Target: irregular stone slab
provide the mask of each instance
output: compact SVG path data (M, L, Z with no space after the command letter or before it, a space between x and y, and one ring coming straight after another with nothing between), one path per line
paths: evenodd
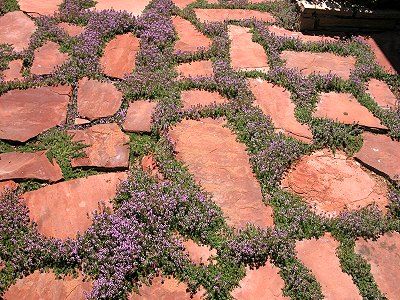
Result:
M303 240L296 243L296 249L298 257L306 267L310 269L317 280L321 285L322 292L326 299L346 299L350 300L355 299L362 299L356 286L353 282L351 276L343 272L341 268L339 259L336 255L336 250L339 244L329 233L318 239Z
M104 74L108 76L122 79L125 75L129 74L134 70L136 62L136 56L139 50L140 46L140 40L131 33L128 33L117 36L109 42L107 44L104 50L104 53L100 60L101 65L104 70ZM136 1L131 1L132 4Z
M138 16L142 13L145 8L150 2L150 0L133 0L135 1L129 0L96 0L96 4L95 8L98 10L105 10L112 9L118 11L126 11L133 14L133 15Z
M356 59L350 56L346 57L339 56L332 53L326 52L322 53L302 52L290 51L284 50L280 57L286 61L286 66L290 68L295 68L300 70L302 74L307 76L315 73L319 74L324 75L331 73L336 75L344 79L349 79L350 73L355 67Z
M66 86L61 86L57 87L47 87L33 88L25 90L12 90L0 96L0 139L4 139L16 141L24 142L53 127L65 123L68 103L70 96L71 88Z
M130 103L126 116L126 118L122 126L125 131L132 132L151 132L152 116L155 110L157 103L144 100L134 101L134 102Z
M59 7L63 1L61 0L42 0L38 1L24 0L18 0L18 4L19 4L21 10L28 13L32 13L42 15L52 15L56 12L58 11Z
M83 277L80 273L76 279L69 275L61 279L57 278L53 271L49 273L41 273L37 271L19 280L6 291L4 298L8 300L28 300L37 299L44 300L67 299L71 299L82 300L86 299L85 293L89 293L92 289L92 282L83 282Z
M231 294L234 298L238 300L259 299L272 299L276 300L281 299L290 299L290 298L283 296L284 281L279 275L279 269L274 266L268 261L265 265L257 269L252 269L246 268L246 276L239 282L239 286L233 290Z
M64 22L58 24L58 27L64 30L69 36L74 37L75 37L81 34L85 29L84 27L73 24L72 24Z
M192 240L188 239L190 240L184 241L182 242L183 246L184 246L186 251L189 255L191 261L196 264L200 264L209 265L211 257L216 255L217 253L216 249L212 249L208 246L199 245Z
M284 28L273 25L269 26L268 25L268 30L272 33L279 37L284 37L289 38L298 39L303 42L335 42L339 40L337 39L332 37L320 35L311 35L300 33L302 32L291 31Z
M254 10L236 9L194 9L197 18L202 22L218 22L238 20L255 19L266 22L275 22L275 18L267 12L263 12Z
M19 59L18 60L14 60L9 63L8 69L4 70L2 74L3 76L4 81L23 80L24 78L21 73L21 72L23 65L23 61Z
M72 140L75 142L80 142L90 146L83 149L87 157L74 158L71 162L73 167L83 166L87 167L87 166L107 168L127 168L129 164L129 147L130 137L124 134L116 123L110 124L98 124L84 130L71 130L67 133L73 136Z
M309 204L314 206L317 213L327 213L334 216L345 210L356 210L374 203L376 203L383 211L388 203L387 195L388 191L385 182L370 174L365 171L353 160L349 158L342 152L337 152L334 156L331 151L325 150L319 150L310 155L304 156L293 166L282 181L282 186L299 195Z
M34 51L34 58L33 63L31 69L31 74L42 75L49 74L55 71L57 67L63 64L67 60L69 56L65 53L61 53L59 50L59 46L56 42L48 41L46 44L39 48Z
M189 21L178 16L174 16L172 20L174 26L178 36L178 39L175 44L174 48L176 53L177 51L190 52L195 52L201 49L206 50L210 48L212 40L197 30L195 26Z
M390 137L383 135L376 135L371 133L365 132L363 136L364 143L360 151L353 156L362 163L368 167L381 174L385 175L392 180L400 182L400 142L392 140Z
M37 152L28 153L16 152L12 152L0 154L0 180L15 179L37 179L52 182L60 181L63 177L61 169L54 158L51 163L46 156L46 151L39 151Z
M382 125L379 119L373 116L366 107L362 106L352 94L346 93L328 92L330 93L322 93L314 115L315 117L326 118L346 124L352 124L356 123L362 126L378 129L387 129L386 126Z
M249 28L233 25L228 26L228 31L229 37L231 41L230 51L231 63L233 69L236 70L248 71L255 70L266 72L269 70L268 59L263 47L259 44L252 41L252 34Z
M78 85L77 102L78 114L82 117L92 120L99 118L108 117L115 114L121 106L123 94L110 82L102 82L85 77L79 81Z
M190 4L196 1L197 0L172 0L172 1L178 8L182 9L184 8ZM217 4L218 2L218 0L208 0L204 2L206 2L210 4Z
M199 106L208 106L214 104L223 104L229 102L227 101L229 100L222 96L217 92L212 92L201 90L189 90L185 91L182 91L181 96L184 111L194 107Z
M177 69L178 75L179 73L178 79L182 79L184 77L213 77L213 69L212 62L209 60L204 60L202 61L194 61L189 63L185 63L178 65Z
M384 108L395 108L398 103L398 99L396 97L385 82L375 79L370 79L370 80L367 84L367 93L369 93L372 98L378 103L378 105Z
M21 196L23 201L29 209L29 215L31 220L37 223L39 232L48 237L52 237L62 239L71 238L75 238L78 232L82 233L89 228L92 222L87 216L99 209L99 203L103 202L106 206L111 207L110 200L115 197L119 183L127 178L127 174L122 172L120 173L111 173L89 176L90 177L76 179L47 186L34 191L28 192Z
M3 16L0 16L0 44L9 44L13 46L14 50L18 52L25 50L29 46L30 38L33 33L36 29L35 23L21 11L14 11L8 13Z
M0 182L0 196L5 192L9 191L13 191L17 189L18 185L18 184L13 181L10 180L6 181ZM1 270L1 260L0 262L0 272Z
M75 118L74 121L74 125L80 125L89 124L90 122L89 120L82 118Z
M289 97L291 97L290 92L281 87L260 79L249 79L250 88L256 98L254 104L259 107L265 115L270 116L274 124L275 129L304 142L309 143L312 141L313 137L311 132L307 125L302 124L298 122L295 116L295 106Z
M400 234L396 232L394 233L387 233L379 238L375 241L361 239L356 242L355 252L363 256L371 266L371 272L379 288L385 295L389 299L397 299L400 294L400 288L399 284L400 276L400 272L399 268L400 262Z
M237 227L243 227L249 222L261 227L273 226L272 209L264 204L260 186L252 171L246 151L246 147L236 141L236 137L229 129L224 127L225 121L207 118L200 121L190 120L184 120L173 128L170 132L170 136L174 142L177 158L188 166L189 171L204 189L214 195L213 199L221 208L227 220L228 224Z

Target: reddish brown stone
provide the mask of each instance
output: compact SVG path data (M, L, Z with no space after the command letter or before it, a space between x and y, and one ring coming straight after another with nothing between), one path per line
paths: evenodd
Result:
M5 16L0 16L0 44L11 44L17 52L24 50L29 46L30 38L33 33L36 29L35 23L21 11L8 12Z
M153 114L157 104L153 102L142 100L138 100L140 101L135 101L130 104L127 112L125 121L122 126L125 131L132 132L151 132L152 118L152 114Z
M286 50L282 52L281 56L286 62L287 67L299 69L301 73L307 76L316 73L324 75L331 73L343 78L344 79L349 79L350 73L355 67L356 59L350 56L346 57L339 56L329 52L319 53L306 52L286 51Z
M329 150L320 150L308 156L302 157L288 173L282 181L282 186L303 197L304 200L311 205L315 206L315 210L319 213L328 213L334 216L345 210L354 210L376 203L383 211L388 202L387 195L388 190L385 182L370 174L365 171L353 160L341 152L336 152L335 156Z
M245 71L256 70L267 72L269 71L268 58L263 47L259 44L252 41L252 33L250 33L250 29L234 25L230 25L228 28L228 32L231 43L230 49L231 65L234 70L241 70Z
M377 102L379 106L386 108L394 108L398 104L398 100L396 97L385 82L376 79L372 79L368 82L367 87L367 93L369 93L373 99Z
M178 16L174 16L172 20L174 26L178 36L178 41L176 42L174 47L175 51L194 52L198 51L200 48L204 50L208 50L211 45L211 39L199 32L193 24L187 20L182 18Z
M106 174L96 175L72 180L51 185L23 194L22 199L29 209L29 215L31 220L37 223L39 232L48 237L53 237L61 239L71 238L75 238L78 232L82 233L89 228L92 222L87 216L99 209L99 203L103 202L106 206L111 207L110 200L114 198L120 181L127 178L127 173L108 173Z
M212 92L201 90L189 90L181 92L181 97L183 105L183 109L186 110L198 106L206 106L214 104L223 104L228 102L228 100L217 92Z
M269 299L273 300L284 299L289 299L288 297L284 297L282 291L284 287L284 282L279 275L279 269L275 267L268 261L265 265L257 269L252 269L246 268L246 275L240 282L238 287L232 291L231 295L237 300L260 299Z
M90 121L86 119L82 118L75 118L74 123L74 125L82 125L90 123Z
M20 90L12 90L0 96L0 139L4 139L24 142L49 129L53 127L65 123L66 117L67 107L69 100L70 87L64 86L58 87L42 87L34 89Z
M19 4L21 10L28 13L32 13L42 15L52 15L56 12L58 11L59 7L62 3L64 1L60 0L42 0L38 1L24 0L18 0L18 4Z
M267 27L269 31L277 36L282 37L292 38L301 40L303 42L335 42L339 40L337 39L332 37L320 35L311 35L300 33L302 32L291 31L284 28L273 25Z
M96 4L95 8L98 10L104 10L113 9L117 11L123 10L133 14L133 15L137 16L141 14L145 8L150 2L150 0L133 0L135 1L129 0L96 0Z
M106 75L111 77L122 78L126 75L131 74L135 67L136 61L136 56L139 50L140 46L140 40L131 33L125 33L127 34L118 35L107 44L104 50L104 53L100 60L101 65Z
M290 94L288 91L281 87L260 79L250 79L249 81L250 87L255 97L255 105L261 108L264 114L271 117L275 127L278 131L282 131L286 134L309 144L312 141L313 137L311 132L307 125L304 125L298 122L294 114L295 110L295 106L290 98Z
M51 163L46 156L46 151L39 151L30 153L12 152L0 154L0 180L15 179L37 179L52 182L58 181L63 178L62 171L54 158Z
M31 69L32 74L40 75L49 74L55 71L57 67L63 64L67 60L69 56L65 53L61 53L59 50L59 45L49 40L45 45L35 50L33 63Z
M164 180L164 176L163 175L160 171L158 167L155 158L152 156L154 155L145 155L141 160L141 164L142 170L146 172L151 176L160 180Z
M192 3L196 1L197 0L172 0L172 1L175 5L181 9L185 8L187 6ZM217 4L218 2L218 0L206 0L207 3L212 4Z
M83 166L87 166L107 168L127 168L129 164L129 145L130 137L124 134L116 123L111 124L98 124L84 130L71 130L67 132L74 137L71 139L75 142L80 142L90 147L83 148L87 157L74 158L71 162L73 167Z
M115 114L121 106L123 94L110 82L102 82L85 77L79 81L79 85L77 97L78 114L82 117L92 120L99 118L111 116Z
M400 234L396 232L394 233L388 233L382 236L375 241L369 240L367 241L363 239L356 241L355 251L366 259L371 266L371 272L379 288L385 295L389 299L397 299L400 294L400 288L399 284L400 278L400 273L399 269L400 261Z
M236 141L236 136L227 128L223 127L224 121L207 118L200 121L190 120L184 120L170 131L170 135L175 144L175 150L177 154L177 158L187 164L189 171L204 189L214 195L213 199L222 209L229 225L237 227L243 227L249 222L262 227L273 226L272 209L264 204L260 186L251 169L245 146Z
M326 234L319 239L303 240L296 243L296 249L298 257L306 267L310 269L317 280L321 285L322 291L326 299L345 299L349 300L358 299L362 299L357 288L353 282L351 276L343 272L341 268L339 259L336 255L336 250L339 244L330 234Z
M18 185L18 184L13 181L10 180L6 181L0 182L0 196L5 192L9 191L13 191L17 189ZM0 265L0 269L1 271L1 267ZM1 262L0 264L1 266Z
M205 60L201 61L194 61L189 63L185 63L178 65L177 72L178 70L179 75L178 79L182 79L184 77L212 77L213 75L213 69L212 62L208 60Z
M377 135L370 133L365 132L363 135L364 143L360 151L355 154L355 158L370 168L379 173L385 175L391 179L400 182L400 142L392 140L390 137L383 135Z
M86 300L85 293L89 293L92 289L92 283L83 281L83 276L79 274L77 278L70 276L71 275L61 278L57 278L53 271L49 273L41 273L37 271L28 276L17 280L17 282L8 289L4 295L4 299L11 300L30 300L37 299L44 300L67 299Z
M65 31L69 36L74 37L75 37L81 34L85 29L84 27L73 24L62 22L63 23L59 23L58 26L59 27Z
M275 18L267 12L263 12L254 10L236 9L193 9L198 19L202 22L220 22L234 20L238 20L255 19L266 22L275 22Z
M183 245L186 251L189 255L191 261L196 264L203 264L208 265L212 256L216 256L217 252L215 249L210 249L210 247L209 246L199 245L192 240L188 240L183 242Z
M21 73L21 72L23 65L23 61L19 59L18 60L14 60L9 63L8 69L4 70L2 76L3 74L4 81L23 80L24 78Z
M380 129L388 129L383 125L381 124L379 119L373 116L366 107L362 106L352 94L346 93L328 92L330 93L322 93L314 116L321 118L327 118L346 124L352 124L356 123L362 126Z

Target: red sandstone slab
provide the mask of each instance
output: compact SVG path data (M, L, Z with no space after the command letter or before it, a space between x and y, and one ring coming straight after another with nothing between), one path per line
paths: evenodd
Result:
M2 74L3 75L4 81L23 80L24 78L21 73L22 68L23 66L23 62L21 59L17 59L10 62L8 66L8 69L4 70Z
M189 171L204 189L213 195L213 199L221 208L227 220L228 224L237 227L243 227L248 223L252 223L261 227L273 226L272 209L264 204L260 186L252 171L246 151L246 147L236 141L236 137L225 125L224 121L207 118L200 121L190 120L184 120L173 128L170 132L170 136L175 144L175 150L178 158L188 166Z
M268 261L265 265L257 269L252 269L246 268L246 275L240 282L238 287L232 291L231 295L238 300L261 299L269 299L273 300L284 299L290 299L287 297L283 296L284 281L279 275L279 269L274 266Z
M17 52L24 50L29 46L30 38L33 33L36 29L35 23L21 11L13 11L15 12L10 12L0 17L0 44L11 44Z
M211 61L209 60L204 60L202 61L194 61L189 63L185 63L178 65L177 69L178 75L179 73L178 79L182 79L184 77L213 77L213 66Z
M121 106L123 94L110 82L102 82L85 77L79 81L78 85L77 102L78 114L82 117L92 120L99 118L108 117L115 114Z
M74 137L71 139L75 142L80 142L90 146L83 149L87 157L74 158L71 162L73 167L83 166L87 167L88 166L106 168L127 168L129 164L129 147L130 137L124 134L116 123L110 124L98 124L84 130L71 130L67 132Z
M104 50L104 53L100 60L101 65L106 75L111 77L122 78L126 75L128 75L134 70L136 62L136 56L139 50L140 46L140 40L131 33L128 33L117 36L109 42L107 44Z
M178 8L182 9L189 5L190 4L195 2L197 0L172 0L172 1ZM210 4L217 4L218 2L218 0L206 0L205 2L209 3Z
M328 92L330 93L322 93L314 115L315 117L326 118L346 124L352 124L356 123L362 126L379 129L387 129L386 126L382 125L379 119L373 116L366 107L362 106L352 94L346 93Z
M92 222L87 215L99 209L99 203L104 202L106 206L111 207L110 200L115 197L118 185L123 180L127 178L127 173L111 173L89 176L90 177L76 179L47 186L34 191L28 192L21 196L23 201L29 209L29 215L31 220L37 223L39 232L48 237L52 237L62 239L71 238L75 238L78 232L82 233L89 228Z
M0 154L0 180L15 179L37 179L52 182L60 181L63 177L61 169L54 158L51 163L46 156L46 151L39 151L37 152L28 153L16 152L12 152Z
M324 75L331 73L336 75L344 79L349 79L350 73L355 67L356 59L350 56L346 57L339 56L332 53L325 52L321 53L304 52L288 51L286 50L282 52L281 56L286 62L286 67L298 69L302 72L301 73L307 76L315 73L319 74Z
M96 4L95 9L98 10L105 10L112 9L118 11L126 11L133 14L133 15L138 16L142 13L145 8L150 2L150 0L100 0L96 0Z
M175 44L174 48L176 52L180 51L185 52L195 52L201 49L206 50L210 48L212 40L197 30L195 26L189 21L178 16L174 16L172 20L174 26L178 36L178 39Z
M81 34L85 29L84 27L73 24L72 24L64 22L58 24L58 27L64 30L69 36L74 37L75 37Z
M368 167L381 174L383 174L395 181L400 182L400 142L392 140L390 137L383 135L376 135L371 133L365 132L363 136L364 143L360 151L355 154L355 158L361 162Z
M400 272L399 268L400 264L400 234L396 232L394 233L387 233L376 240L376 241L360 239L356 243L355 252L363 256L371 266L371 272L379 288L385 295L389 299L398 299L400 292L400 287L399 283L400 279Z
M21 10L28 13L32 13L42 15L52 15L56 12L58 11L59 7L62 3L64 1L60 0L40 0L36 1L28 0L18 0L18 3Z
M24 142L53 127L65 123L68 103L71 90L69 86L61 86L57 87L42 87L34 89L20 90L12 90L0 96L0 139L4 139Z
M189 90L185 91L182 91L181 96L184 111L194 107L201 106L208 106L213 104L220 105L218 104L223 104L229 102L227 101L229 100L222 96L217 92L211 92L203 90Z
M383 211L388 203L387 195L388 191L385 182L370 174L365 171L353 160L341 152L336 152L334 156L329 150L320 150L310 155L304 156L291 168L282 181L282 186L299 195L308 203L314 207L317 213L327 213L334 216L345 210L355 210L369 205L375 202Z
M303 42L334 42L338 41L338 39L331 37L320 35L312 35L304 34L300 32L292 31L286 29L275 25L270 25L272 26L268 26L268 30L272 33L279 37L285 37L289 38L298 39L302 41Z
M298 122L295 116L295 104L290 100L290 92L281 87L260 79L249 79L250 88L256 98L254 104L262 110L264 114L271 117L275 127L279 131L283 131L286 135L291 136L301 141L308 143L312 141L313 137L311 132L307 125L302 124Z
M375 79L370 79L370 80L367 84L367 92L378 104L380 106L384 108L395 108L399 103L398 99L396 97L385 82Z
M13 191L17 189L18 185L18 184L13 181L9 180L8 181L4 181L0 182L0 196L5 192L9 191ZM1 261L0 263L0 271L1 269Z
M46 300L67 299L82 300L86 299L85 293L89 293L92 289L92 283L83 281L83 277L80 273L77 279L69 275L61 279L57 278L53 271L46 273L41 273L37 271L19 280L8 289L4 295L4 299L9 300L31 300L35 299Z
M132 132L151 132L152 116L155 110L157 103L143 100L133 101L135 102L130 103L126 116L126 118L122 126L125 131Z
M330 234L326 234L319 239L303 240L296 243L296 249L298 257L306 267L310 269L317 280L321 285L322 291L326 299L344 299L349 300L358 299L362 299L356 286L353 282L351 276L343 272L341 268L339 259L336 255L336 250L339 244Z
M188 254L191 261L196 264L201 264L208 265L212 256L216 256L217 252L215 249L210 249L210 247L208 246L203 245L199 245L192 240L188 240L183 242L183 245L185 249Z
M49 41L45 44L39 48L34 51L34 58L33 63L31 69L31 74L42 75L49 74L55 71L57 67L63 64L67 60L69 56L65 53L61 53L59 50L59 46L56 42Z
M255 19L266 22L275 22L275 18L267 12L263 12L254 10L236 9L194 9L197 18L202 22L218 22L238 20Z

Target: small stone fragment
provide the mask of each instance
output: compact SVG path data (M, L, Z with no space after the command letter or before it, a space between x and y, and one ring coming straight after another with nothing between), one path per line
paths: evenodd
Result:
M62 22L63 23L59 23L58 26L59 27L65 31L66 31L69 36L74 37L75 37L81 34L85 29L84 27L73 24Z
M23 65L23 61L19 59L15 60L14 60L9 63L8 69L4 70L2 76L3 74L4 81L9 81L20 80L20 81L24 79L24 78L21 73L21 72Z
M201 106L208 106L214 104L218 105L220 104L224 104L228 102L228 101L229 100L222 96L217 92L211 92L203 90L199 90L195 89L197 90L192 90L182 91L181 96L184 111L194 107Z
M152 120L152 116L155 110L157 103L143 100L133 101L135 102L130 103L126 116L126 118L122 126L125 131L132 132L151 132Z
M210 249L210 247L209 246L199 245L192 240L188 240L183 242L183 245L190 258L193 263L198 264L202 264L207 265L210 263L209 259L217 254L217 251L214 249Z
M7 180L9 181L4 181L0 182L0 197L5 192L9 191L13 191L17 189L18 188L18 184L11 180ZM0 265L1 265L1 261L0 260ZM1 266L0 267L0 272L1 270Z
M57 67L63 64L67 60L69 56L65 53L61 53L59 50L59 45L56 43L49 40L46 44L35 50L33 63L31 69L31 74L42 75L49 74L55 71Z
M178 16L174 16L172 20L173 24L178 35L178 39L175 44L174 48L176 53L177 51L188 52L195 52L201 49L206 50L210 49L211 43L211 39L206 36L197 30L195 26L189 21Z
M153 155L145 155L141 160L141 164L142 170L146 172L151 176L158 179L159 180L164 180L164 176L163 175L160 171L158 167L155 159Z
M211 61L207 60L202 60L204 61L192 61L194 62L180 64L177 69L178 73L179 74L178 79L183 79L183 77L213 77L213 66Z

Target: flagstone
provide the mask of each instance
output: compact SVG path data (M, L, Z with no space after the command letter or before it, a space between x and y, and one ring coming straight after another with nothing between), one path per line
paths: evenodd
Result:
M367 92L378 104L380 106L384 108L394 108L398 105L400 104L398 99L396 97L392 92L389 87L385 82L375 79L370 79L368 83L367 84Z
M65 53L59 52L59 46L56 42L49 41L48 42L34 51L34 58L31 69L31 74L42 75L49 74L55 71L57 67L61 65L69 59L69 55Z
M199 106L203 107L215 104L216 105L228 103L228 99L222 96L217 92L212 92L201 90L193 89L195 90L190 90L182 91L181 95L181 99L183 104L183 109L186 110Z
M144 100L138 100L130 103L126 116L126 118L122 126L125 131L132 132L151 132L152 120L152 116L155 110L157 103Z
M27 13L32 13L40 15L48 15L48 16L52 15L57 12L58 12L59 7L62 3L64 1L60 0L42 0L38 1L26 0L18 0L18 3L21 10Z
M178 65L177 69L178 75L179 73L178 79L182 79L184 77L213 77L213 66L211 61L209 60L204 60L202 61L194 61L189 63L185 63Z
M118 11L126 11L133 14L133 15L138 16L142 13L145 8L150 2L150 0L133 0L135 1L129 0L96 0L96 4L95 9L98 10L105 10L112 9Z
M172 20L174 26L176 31L177 31L178 39L175 44L174 48L176 52L180 51L185 52L195 52L201 49L206 50L210 48L212 40L199 31L196 28L191 22L178 16L174 16Z
M204 9L198 8L194 10L197 18L202 22L218 22L238 20L257 19L255 20L274 23L275 19L270 13L253 10L239 9Z
M190 4L196 1L197 0L172 0L172 1L178 8L182 9L189 5ZM206 0L204 1L210 4L218 4L218 0Z
M23 62L21 59L17 59L10 62L7 69L2 72L2 74L4 81L23 80L24 78L21 73L21 71L23 66Z
M268 26L268 30L272 33L279 37L284 37L298 39L302 41L303 42L335 42L339 40L333 37L321 35L313 35L305 34L301 32L291 31L281 27L279 27L275 25L270 25L272 26Z
M69 36L74 37L75 37L81 34L85 29L84 27L73 24L72 24L64 22L58 24L58 27L64 30Z

